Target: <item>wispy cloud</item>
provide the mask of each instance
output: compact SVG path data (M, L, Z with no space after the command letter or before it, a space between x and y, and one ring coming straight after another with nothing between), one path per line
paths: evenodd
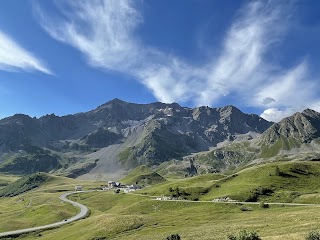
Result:
M36 70L48 74L52 74L50 70L45 66L45 64L38 59L31 53L24 49L9 36L4 33L0 31L0 70L11 71L23 70L26 71L32 71Z
M168 55L150 46L145 46L135 33L136 28L144 21L139 12L134 7L134 2L129 0L117 1L119 0L99 1L95 0L91 1L86 1L80 0L75 2L65 2L73 11L63 15L67 20L50 19L39 5L35 5L35 11L40 20L40 24L51 36L57 40L70 45L80 50L87 58L88 63L93 66L110 70L123 72L134 76L147 87L152 91L156 98L163 102L182 101L188 100L188 95L196 95L190 85L194 85L197 80L201 76L202 70L196 69L175 56Z
M278 119L280 115L285 116L294 107L299 110L311 104L316 105L317 101L313 82L310 76L307 62L302 58L301 63L288 69L280 66L268 60L267 53L281 41L288 27L291 11L290 4L277 1L251 1L239 11L237 16L227 32L224 40L223 47L218 58L212 59L202 66L193 65L178 56L174 56L159 50L152 46L145 46L137 34L137 29L143 22L143 17L138 11L134 1L128 0L122 0L88 1L80 0L74 2L66 1L65 3L70 11L61 13L63 17L50 18L38 4L36 8L37 15L43 28L55 39L79 49L87 58L88 62L92 66L114 71L119 71L133 76L151 90L155 97L161 101L168 102L192 102L196 105L211 105L231 96L236 99L244 105L259 107L267 111L263 116L270 120ZM301 80L307 88L301 89Z

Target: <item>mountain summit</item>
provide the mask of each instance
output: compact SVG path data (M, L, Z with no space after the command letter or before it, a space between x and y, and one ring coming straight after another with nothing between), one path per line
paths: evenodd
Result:
M317 112L311 109L307 109L300 113L298 112L293 115L289 117L285 118L278 123L273 124L261 137L261 141L267 143L274 143L282 137L295 139L297 141L303 143L310 143L314 139L320 137L320 113Z

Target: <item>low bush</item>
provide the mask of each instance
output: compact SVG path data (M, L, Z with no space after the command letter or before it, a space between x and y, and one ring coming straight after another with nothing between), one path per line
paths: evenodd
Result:
M165 240L181 240L181 238L179 234L171 234L171 235L165 238Z
M240 208L241 211L252 211L252 208L249 207L245 205L241 205Z
M269 208L269 204L262 202L260 202L259 206L262 208Z
M227 240L261 240L261 239L258 234L254 231L251 231L241 230L238 234L234 235L235 234L231 234L227 236Z
M318 231L311 231L306 235L305 240L320 240L320 232Z
M250 194L245 200L245 202L257 202L260 196L271 196L274 191L272 189L260 186L259 187L251 191L250 190Z

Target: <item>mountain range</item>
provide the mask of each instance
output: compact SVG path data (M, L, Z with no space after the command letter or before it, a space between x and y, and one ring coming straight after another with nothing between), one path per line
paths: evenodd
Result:
M180 172L184 174L195 174L188 171L193 168L198 172L222 171L230 167L245 164L270 160L287 155L293 156L304 154L311 158L317 158L320 133L320 114L309 109L284 119L278 123L269 122L254 114L245 114L232 105L218 108L212 108L205 106L194 108L183 107L176 103L168 104L158 102L147 104L136 104L114 99L98 107L92 111L63 116L47 115L36 119L23 114L18 114L0 120L0 172L6 172L18 174L32 173L41 171L85 179L116 179L125 175L127 171L141 165L147 165L160 171L165 174Z

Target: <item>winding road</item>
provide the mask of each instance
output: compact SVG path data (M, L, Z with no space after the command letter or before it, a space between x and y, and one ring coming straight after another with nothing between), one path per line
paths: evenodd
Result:
M27 233L43 230L55 228L64 225L84 218L88 216L89 214L89 210L85 205L75 202L71 200L67 199L68 196L76 193L87 192L93 192L91 191L78 191L76 192L70 192L63 194L59 197L62 201L70 203L74 206L78 208L80 208L80 212L75 216L65 220L50 224L37 227L30 228L5 232L0 233L0 238L5 237L16 236Z

